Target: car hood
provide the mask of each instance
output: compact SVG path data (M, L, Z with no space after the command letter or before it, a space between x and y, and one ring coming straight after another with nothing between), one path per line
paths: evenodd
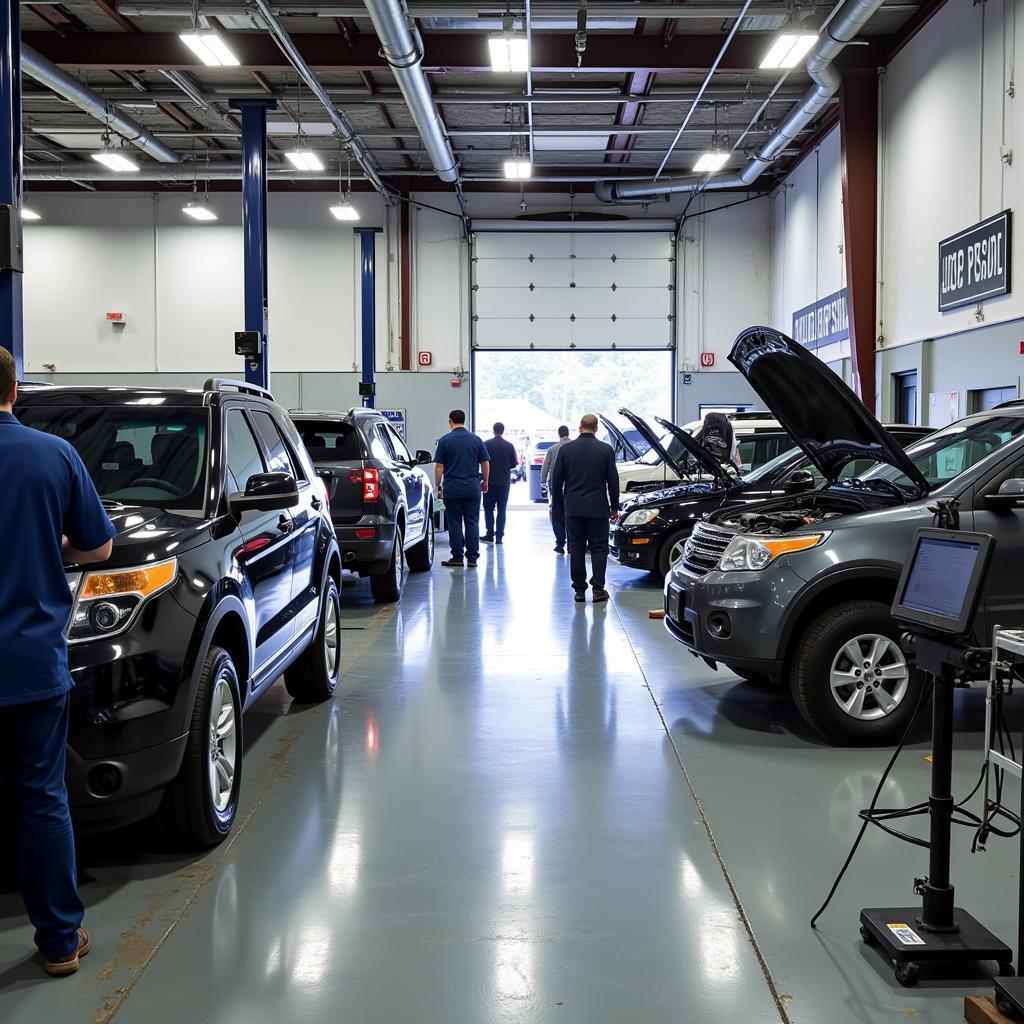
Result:
M852 460L867 458L896 467L913 481L921 495L929 492L928 482L899 445L840 378L819 359L786 335L769 327L750 327L739 335L728 358L744 377L785 429L829 481L836 482L843 468Z
M711 453L695 438L685 429L663 418L656 417L657 422L673 435L689 456L705 469L723 486L732 486L737 480L738 474L731 475L725 465Z
M171 511L147 506L107 505L107 514L117 531L110 560L103 565L115 568L155 561L181 553L209 535L209 521L204 518L187 516Z
M617 426L609 419L602 414L597 414L601 423L612 437L618 442L624 454L627 461L636 461L641 455L633 444Z
M688 501L699 501L705 499L710 495L721 495L724 489L715 482L705 481L665 487L654 491L645 491L622 502L621 513L639 509L684 503Z
M673 458L662 444L660 439L651 428L647 422L626 408L619 409L619 414L626 418L657 453L665 464L672 469L681 477L687 477L686 467Z

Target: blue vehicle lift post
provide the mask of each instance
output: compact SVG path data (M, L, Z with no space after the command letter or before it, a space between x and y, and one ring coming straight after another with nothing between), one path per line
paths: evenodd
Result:
M383 230L379 227L362 227L353 229L360 238L361 325L362 343L362 368L360 394L362 398L362 405L367 408L375 408L375 357L376 353L375 334L375 236Z
M10 227L11 246L10 257L0 271L0 345L8 349L14 357L18 380L24 377L23 344L23 285L21 235L21 221L23 174L22 111L20 53L20 0L2 0L2 51L0 55L0 205L10 208Z

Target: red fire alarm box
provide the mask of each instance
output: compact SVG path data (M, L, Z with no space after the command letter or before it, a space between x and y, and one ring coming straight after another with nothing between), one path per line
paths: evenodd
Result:
M700 352L700 364L701 368L712 368L715 363L715 352Z
M421 367L428 367L432 366L432 352L428 351L420 351L418 354L418 365Z
M115 324L122 324L126 323L126 314L123 312L112 312L108 311L105 315L106 321Z

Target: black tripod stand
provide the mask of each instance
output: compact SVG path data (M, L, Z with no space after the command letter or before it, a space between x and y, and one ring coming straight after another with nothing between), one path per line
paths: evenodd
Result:
M985 668L985 651L917 633L908 633L902 638L905 651L915 654L917 666L931 677L934 683L930 812L929 867L928 877L915 879L914 891L923 898L920 907L876 908L861 910L861 936L869 945L879 945L893 965L897 982L906 987L915 984L920 963L956 963L997 960L1001 974L1013 974L1013 951L954 902L954 888L950 881L951 820L954 808L952 782L954 690L957 676L976 675Z

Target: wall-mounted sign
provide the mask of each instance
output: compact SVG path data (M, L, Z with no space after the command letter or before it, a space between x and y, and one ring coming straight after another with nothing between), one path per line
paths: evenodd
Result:
M418 354L418 365L421 367L430 367L432 364L432 352L428 351L420 351Z
M689 373L683 373L683 385L692 385L692 375Z
M928 426L939 427L953 423L960 418L960 391L930 393L929 398L929 411Z
M406 409L379 409L378 411L390 424L404 443L407 439L406 428Z
M794 340L810 349L815 349L849 339L849 323L847 299L847 291L845 287L794 312L792 333Z
M1010 270L1010 245L1011 211L1007 210L939 242L939 290L938 311L943 312L964 305L977 303L987 298L1009 293L1011 289Z
M123 312L118 312L108 311L105 315L106 321L115 324L126 324L126 314Z
M699 359L701 368L707 369L713 367L715 363L715 353L713 352L704 351L700 353Z

